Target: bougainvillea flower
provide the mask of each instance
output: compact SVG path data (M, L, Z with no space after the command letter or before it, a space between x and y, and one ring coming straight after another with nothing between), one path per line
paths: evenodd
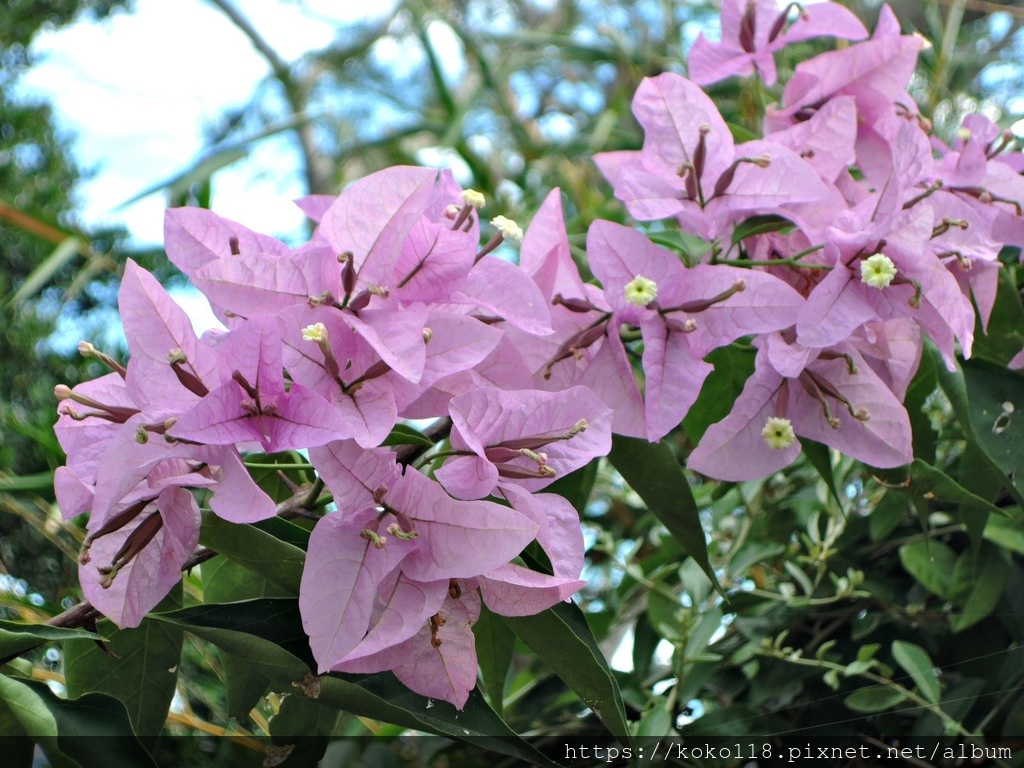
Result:
M688 59L688 71L692 80L701 85L707 85L734 75L746 76L757 72L767 85L774 85L777 75L773 54L790 43L822 36L830 36L852 40L860 40L868 36L867 30L852 12L836 3L827 2L804 5L791 3L781 10L776 0L725 0L722 5L722 38L720 43L712 43L701 34L694 43ZM790 22L790 13L795 5L797 13Z
M595 221L588 232L587 248L594 274L602 282L609 305L621 320L639 327L644 341L643 362L645 385L644 398L648 440L656 441L678 425L696 399L704 380L713 368L702 359L712 350L745 335L789 328L804 300L796 291L772 275L721 265L701 265L688 269L669 251L650 242L641 232L609 222Z
M479 617L481 605L480 596L471 581L464 586L447 592L439 609L417 628L417 633L405 641L367 656L362 656L338 665L338 671L353 673L373 673L389 670L407 687L423 696L448 702L461 710L476 684L477 674L476 640L471 628Z
M395 478L391 487L381 486L374 490L375 505L354 513L329 515L319 521L312 534L300 590L300 608L313 651L321 671L332 669L367 635L380 582L397 567L413 582L431 582L444 579L467 579L496 568L512 559L536 536L539 528L530 518L510 508L483 501L468 502L451 499L437 483L414 471ZM375 476L381 467L375 460L363 467ZM342 477L344 485L351 487L349 478Z
M348 427L329 402L312 390L295 383L286 391L284 384L281 338L275 318L264 317L248 321L229 336L218 349L232 372L230 380L213 390L179 418L168 433L176 438L212 445L259 442L267 453L325 444L331 440L349 437Z
M451 494L464 499L482 498L492 493L500 482L514 484L536 491L610 450L611 411L585 387L574 387L558 393L533 390L512 392L489 388L473 390L452 399L450 409L453 425L451 437L452 450L458 452L436 471L437 478Z
M696 84L671 72L643 80L633 100L633 112L646 133L642 150L628 154L597 155L594 159L632 215L641 220L676 217L684 229L710 241L722 235L736 218L749 211L772 212L791 217L796 215L794 205L828 198L830 193L813 168L793 151L768 141L753 141L737 146L728 127L714 103Z
M910 463L913 459L909 418L902 404L852 346L842 346L828 350L812 350L786 342L776 333L759 350L753 372L727 418L709 427L688 460L688 468L719 480L740 481L764 477L789 465L802 451L797 435L824 443L871 466L887 468Z
M80 561L79 576L83 591L90 603L120 627L137 627L146 613L158 604L181 579L181 569L198 544L200 525L200 515L198 506L189 491L176 487L168 487L146 503L145 508L119 529L95 539ZM88 530L90 536L95 536L100 526L100 518L90 519Z
M230 375L216 351L199 340L187 315L151 274L129 259L126 265L119 295L119 307L130 354L126 385L132 399L142 407L163 411L183 410L193 405L209 390L223 383Z

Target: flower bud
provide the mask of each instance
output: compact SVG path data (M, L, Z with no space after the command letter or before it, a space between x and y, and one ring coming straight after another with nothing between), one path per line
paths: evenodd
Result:
M467 189L462 191L461 198L465 204L479 209L485 206L486 202L485 196L481 193L472 189Z
M495 227L506 238L518 241L522 241L524 235L523 231L516 222L503 216L496 216L490 221L491 225Z
M306 341L311 341L319 343L328 341L328 332L323 323L318 322L302 328L302 339Z

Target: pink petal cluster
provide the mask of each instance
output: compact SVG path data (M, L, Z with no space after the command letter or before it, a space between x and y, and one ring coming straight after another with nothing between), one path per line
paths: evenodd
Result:
M506 220L482 248L477 195L461 189L450 172L404 166L373 173L334 197L316 196L298 202L318 228L296 248L200 209L168 210L165 229L167 255L208 299L226 328L197 337L184 313L149 273L129 261L119 297L131 359L124 368L90 347L114 372L74 388L59 387L58 437L69 458L54 479L63 515L91 513L79 570L83 589L93 604L121 626L134 626L173 587L198 541L200 510L190 489L205 489L212 512L236 524L266 519L278 511L244 466L245 453L304 450L335 501L312 533L298 602L320 673L391 671L412 690L462 707L477 681L473 627L482 606L508 616L533 614L567 599L581 587L584 547L577 512L546 485L610 452L611 433L657 441L680 426L713 369L708 353L743 339L757 347L756 369L725 419L711 426L689 458L689 468L722 480L755 479L784 468L800 454L800 437L822 442L873 466L892 467L912 462L910 422L902 401L929 335L952 367L956 352L970 356L977 310L983 328L994 305L1000 244L1024 245L1022 161L991 121L972 115L951 147L935 139L906 91L921 41L903 34L887 7L872 38L848 12L832 2L778 11L770 0L725 2L721 43L696 42L689 62L693 81L668 72L642 81L632 107L646 135L641 150L599 154L595 160L634 219L668 219L709 245L693 265L632 227L596 220L587 234L586 251L596 284L582 279L566 236L560 191L551 192L524 235L517 264L490 253L518 228ZM701 85L734 73L775 81L774 53L789 42L821 35L860 41L802 62L766 114L763 138L739 144ZM382 445L397 424L450 419L450 434L412 465L403 452ZM743 236L738 229L754 216L785 224ZM533 570L522 552L535 541L551 572Z

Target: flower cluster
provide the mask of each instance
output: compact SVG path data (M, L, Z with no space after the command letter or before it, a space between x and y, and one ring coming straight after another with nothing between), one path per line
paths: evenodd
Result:
M106 362L113 372L75 388L59 387L58 437L69 459L56 475L57 500L65 517L91 512L79 575L89 601L120 626L134 626L173 587L198 541L201 513L190 489L206 489L212 513L239 524L277 515L276 503L250 478L245 453L304 450L336 505L312 531L298 602L319 672L392 672L413 690L463 706L477 678L472 627L483 603L501 615L529 615L566 600L580 588L584 548L577 512L562 496L542 492L551 482L609 452L612 433L657 441L680 425L713 368L704 358L715 349L747 337L757 348L756 369L725 419L709 428L687 462L692 470L727 481L758 478L787 466L800 452L799 436L819 441L875 466L894 467L912 461L910 421L901 401L920 359L924 331L953 366L956 347L969 356L977 306L984 326L993 307L1000 243L1023 244L1021 157L1003 152L1010 140L984 117L971 116L951 148L935 138L905 92L922 41L902 34L887 7L872 38L850 14L831 2L779 13L773 0L724 3L722 43L698 40L690 60L694 81L670 73L643 80L632 106L646 136L641 150L600 154L595 160L635 219L669 219L708 244L700 263L688 264L635 229L602 220L591 224L585 248L597 285L583 280L571 255L558 189L548 196L526 231L502 215L489 222L494 234L481 247L480 194L460 187L448 171L409 167L388 168L352 184L337 197L311 196L298 203L317 227L309 241L295 248L201 209L173 209L166 216L166 254L208 299L225 328L196 337L188 318L148 272L129 261L118 298L131 358L125 368L84 342L81 350ZM740 143L700 85L735 73L775 81L773 52L790 41L821 35L860 41L801 63L766 116L764 139ZM431 420L438 443L410 462L409 453L382 445L394 428L411 420ZM738 228L757 215L777 224L744 237ZM521 242L517 265L493 253L504 242ZM522 555L533 541L549 563ZM751 258L729 260L738 246Z

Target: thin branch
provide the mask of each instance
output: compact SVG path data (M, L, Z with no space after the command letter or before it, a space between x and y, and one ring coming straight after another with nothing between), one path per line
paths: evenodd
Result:
M228 0L207 0L215 7L222 12L249 41L270 67L272 76L280 83L293 116L300 116L306 113L308 90L305 84L294 78L290 63L286 62L240 11ZM311 122L302 121L294 128L300 144L307 189L310 194L326 194L332 192L334 186L328 165L322 161L322 157L316 146Z

